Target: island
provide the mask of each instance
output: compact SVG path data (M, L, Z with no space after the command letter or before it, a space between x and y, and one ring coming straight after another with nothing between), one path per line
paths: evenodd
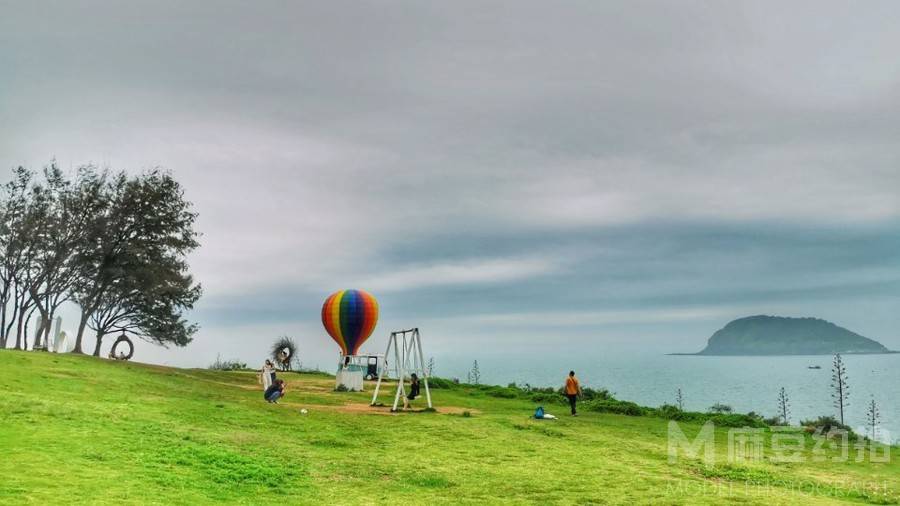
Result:
M807 317L800 318L760 315L733 320L711 336L705 349L692 355L727 356L806 355L863 354L872 354L895 353L878 342L822 319Z

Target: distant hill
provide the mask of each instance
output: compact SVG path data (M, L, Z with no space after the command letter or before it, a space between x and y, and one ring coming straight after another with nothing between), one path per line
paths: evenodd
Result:
M706 348L697 354L702 355L814 355L880 353L893 353L882 344L824 320L816 318L796 318L759 315L733 320L710 337Z

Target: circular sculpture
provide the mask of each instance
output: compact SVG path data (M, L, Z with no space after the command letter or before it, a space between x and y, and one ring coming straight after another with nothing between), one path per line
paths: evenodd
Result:
M114 343L110 352L111 357L117 360L130 360L134 353L134 344L123 332ZM128 354L118 354L117 350L120 343L126 343L128 346Z
M371 294L361 290L341 290L328 297L322 306L322 321L325 328L334 341L340 346L343 355L356 355L360 347L372 333L378 320L378 302Z
M290 337L284 336L274 342L271 352L271 358L285 371L291 370L292 359L294 358L296 351L296 345Z

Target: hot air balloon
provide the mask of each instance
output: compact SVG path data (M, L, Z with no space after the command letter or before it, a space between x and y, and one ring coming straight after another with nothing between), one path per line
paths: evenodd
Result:
M362 290L341 290L330 295L325 301L322 308L322 323L329 334L340 347L344 356L356 355L360 347L372 333L378 320L378 303L372 295Z

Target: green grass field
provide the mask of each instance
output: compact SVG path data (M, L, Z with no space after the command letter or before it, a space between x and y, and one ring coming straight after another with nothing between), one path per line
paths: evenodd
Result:
M177 369L68 355L0 350L0 504L423 504L465 503L636 504L823 504L856 503L896 504L900 493L900 466L896 447L890 463L853 462L814 462L811 438L802 463L774 463L767 448L764 462L727 462L727 429L717 430L715 466L684 456L672 465L667 460L667 420L585 412L578 418L567 417L563 406L547 406L548 411L562 416L556 421L529 420L535 406L526 400L496 398L472 387L432 391L438 412L386 413L384 408L369 408L367 394L332 392L333 380L321 375L285 374L290 390L280 405L265 404L254 374ZM697 425L681 425L689 437L700 431Z

